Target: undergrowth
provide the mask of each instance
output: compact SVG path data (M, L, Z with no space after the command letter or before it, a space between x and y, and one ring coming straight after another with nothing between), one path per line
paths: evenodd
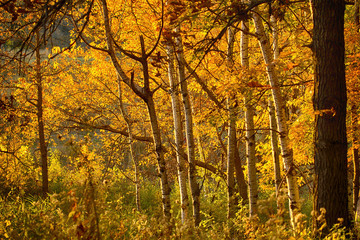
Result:
M170 222L163 220L161 208L159 204L160 196L153 184L142 184L142 211L137 211L135 206L132 189L117 181L109 184L97 183L89 177L82 185L68 186L66 190L51 194L45 200L40 197L11 192L0 198L0 239L7 239L275 239L314 239L309 217L303 214L297 214L296 219L297 224L295 232L284 218L287 214L285 208L280 211L276 211L276 200L274 195L259 201L259 217L250 220L248 216L248 209L240 203L236 217L229 222L226 219L226 208L220 206L227 200L222 198L203 199L202 222L198 228L191 227L190 223L181 223L178 213L172 212L173 220ZM346 239L350 237L349 233L345 232L339 223L325 239ZM178 203L174 200L173 205L175 210ZM220 211L215 211L218 206Z

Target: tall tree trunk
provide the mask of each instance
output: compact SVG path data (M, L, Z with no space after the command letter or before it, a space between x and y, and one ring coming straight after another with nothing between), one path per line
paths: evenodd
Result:
M44 196L48 196L47 195L49 191L48 180L48 166L47 151L47 147L45 139L44 121L43 114L43 89L42 87L43 81L42 82L41 64L40 47L39 30L36 33L36 48L35 52L36 58L36 74L37 96L37 105L36 103L37 110L38 130L41 160L42 174L42 192Z
M360 25L359 16L360 2L359 0L355 0L354 7L354 21L356 25L358 28L359 30Z
M234 192L235 188L234 169L235 153L237 151L236 138L236 104L234 96L228 96L227 103L227 108L229 112L229 122L228 133L227 156L227 171L228 205L228 219L231 219L235 217L235 207L236 205L235 200L235 196ZM228 70L232 75L232 68L234 63L233 60L233 52L234 38L235 36L232 28L230 26L227 30L228 32L227 36L228 40L227 58Z
M359 209L358 208L359 195L360 175L359 151L359 143L357 134L358 128L358 117L357 110L358 110L355 104L351 102L351 116L352 138L352 145L353 165L354 169L353 188L353 210L355 217L356 222L358 219L357 213ZM359 0L355 0L354 7L354 22L358 30L359 30L360 26L359 14L360 2Z
M185 156L186 156L184 149L183 142L184 137L183 134L183 129L181 117L181 109L179 95L179 87L178 81L175 75L174 58L174 51L173 46L169 45L166 46L168 58L168 74L170 85L171 90L172 110L173 114L176 154L178 169L178 177L180 193L181 211L181 219L183 223L189 220L189 215L188 211L189 205L189 199L187 189L187 182L188 176Z
M351 104L351 115L352 145L352 149L353 165L354 169L353 184L353 205L352 207L353 213L357 213L357 205L359 198L360 173L359 156L359 143L357 134L358 130L358 115L357 111L358 109L356 105L355 104Z
M245 106L246 110L245 114L246 130L246 148L248 168L248 172L249 194L249 203L250 201L249 210L249 214L250 218L254 218L257 214L257 210L258 208L257 204L258 196L258 186L256 172L256 166L255 145L255 141L254 120L253 122L254 112L253 108L250 102L251 97L251 93L248 93L249 95L245 97Z
M323 207L326 211L325 217L327 226L323 233L329 231L334 224L338 223L338 219L342 217L344 226L349 226L348 199L347 158L346 112L347 99L345 75L344 53L345 49L344 38L344 19L345 1L312 0L312 4L314 28L313 29L313 38L315 69L315 85L313 102L315 114L315 210L319 212Z
M284 206L280 201L280 195L281 193L280 188L281 180L280 159L279 161L280 152L278 140L278 135L277 131L278 131L276 120L275 109L273 101L269 98L269 121L271 130L270 132L272 149L273 161L274 172L275 184L277 203L278 214ZM280 53L278 43L278 27L277 20L274 15L270 15L270 20L272 29L273 43L273 54L275 62L278 58Z
M269 41L265 33L264 28L262 21L260 17L256 12L256 8L253 15L256 31L258 37L259 43L266 66L269 82L271 87L274 104L275 105L276 117L280 137L279 138L281 150L282 157L284 162L284 168L286 172L286 176L288 188L289 205L289 209L290 217L293 228L295 228L295 215L300 211L299 193L297 181L297 174L293 159L293 152L290 143L288 133L288 128L286 120L285 111L285 103L283 99L279 85L279 81L276 72L275 68L275 64L273 60L273 56Z
M148 65L148 58L150 55L146 52L144 40L142 36L140 36L141 58L133 55L129 52L126 52L128 56L142 65L143 81L143 86L138 85L134 80L134 73L131 74L131 78L128 77L122 68L117 57L114 47L113 39L112 37L108 9L106 0L102 0L103 15L108 52L115 69L122 80L125 83L131 88L133 92L141 98L146 104L150 121L158 166L161 186L163 213L166 221L170 223L171 217L170 187L166 169L166 162L164 156L164 149L162 143L161 134L158 122L154 101L153 96L154 92L150 88L150 79ZM171 232L171 223L169 225L169 229Z
M250 89L249 92L244 92L245 96L244 99L246 111L245 113L246 131L246 151L248 170L249 197L249 214L250 218L254 218L257 214L258 186L257 182L256 169L255 144L255 137L254 122L253 120L254 116L254 112L253 107L251 104L252 94ZM245 21L243 21L241 27L242 31L241 36L241 51L241 63L244 69L248 70L249 68L248 39L248 35L244 33L248 30L248 23Z
M239 149L238 144L236 141L237 150L236 148L235 155L235 161L234 163L236 175L236 182L237 180L239 194L242 200L242 204L247 204L248 200L248 189L246 181L245 182L244 170L242 166L241 159L239 152ZM236 140L237 140L236 134L235 136Z
M146 101L150 120L152 132L154 140L155 146L156 155L157 155L158 168L160 176L162 195L162 199L164 216L169 220L171 219L171 213L170 192L171 190L168 181L165 158L164 157L164 149L162 145L161 135L156 113L155 106L154 102L152 97Z
M279 200L280 194L281 175L280 164L279 155L280 157L280 151L278 143L278 135L277 130L278 132L276 121L275 110L273 102L270 98L269 100L269 117L270 127L271 131L270 132L272 151L273 158L274 176L275 182L275 186L277 201L277 207L278 211L283 207L284 207Z
M191 191L193 206L193 212L194 222L195 226L198 226L200 222L200 190L199 185L197 181L197 173L195 161L195 144L193 130L193 125L192 112L189 93L188 94L187 83L185 73L185 63L183 50L182 41L180 33L180 27L176 28L177 35L175 39L176 45L177 60L178 66L178 71L183 103L185 116L185 128L187 144L187 148L189 167L189 183Z
M133 142L132 125L132 121L126 111L123 102L122 97L121 80L119 76L118 80L119 100L120 110L123 117L126 123L128 131L128 139L130 150L130 156L134 166L135 181L134 179L135 187L135 194L137 212L141 210L140 193L140 185L138 163L135 153L134 148Z

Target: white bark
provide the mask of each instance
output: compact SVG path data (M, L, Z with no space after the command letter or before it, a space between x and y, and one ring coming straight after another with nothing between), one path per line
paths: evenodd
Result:
M193 207L193 215L195 226L198 226L200 222L200 190L199 186L197 182L197 173L195 161L195 144L193 130L193 125L192 112L190 98L187 87L187 83L185 73L185 63L183 49L182 41L180 33L180 26L175 30L178 34L176 38L175 37L178 68L179 78L181 90L185 116L185 125L187 145L187 150L189 166L189 183L191 191Z
M149 79L150 79L149 75L147 57L144 40L140 35L140 40L142 55L142 57L137 59L132 58L141 63L143 76L144 86L142 87L134 82L134 74L129 78L122 68L117 58L111 34L111 30L108 9L106 0L102 0L103 15L108 53L115 68L122 81L126 83L132 90L136 94L146 103L151 125L152 133L158 166L158 169L160 178L162 197L163 213L166 220L170 223L171 216L170 187L166 170L166 164L164 156L164 149L162 143L161 135L154 103L153 93L150 89Z
M279 212L284 207L280 200L280 185L281 181L280 162L279 160L280 152L278 140L278 136L277 132L278 130L276 120L274 102L269 98L269 115L270 129L272 129L270 132L272 148L273 162L274 171L275 185L277 200L277 208ZM278 58L280 53L279 49L278 40L279 36L278 31L278 26L277 21L274 15L270 15L270 20L272 29L273 43L273 54L275 62Z
M277 199L277 209L279 210L284 206L279 202L280 192L281 175L280 168L280 161L279 157L280 155L280 151L278 141L278 135L277 130L278 132L276 121L275 110L273 101L269 98L269 115L270 129L271 129L270 133L272 150L273 162L274 171L275 187Z
M297 173L294 165L292 147L291 149L289 140L288 131L288 127L286 122L285 109L285 103L282 96L279 85L279 80L275 70L275 64L273 58L273 54L270 45L269 41L265 33L263 24L261 19L257 13L256 9L253 14L253 17L257 35L262 53L266 66L267 73L272 92L273 100L275 105L276 117L280 136L279 139L281 148L281 152L284 164L284 168L286 172L286 176L288 188L289 206L290 217L292 225L295 229L295 215L300 211L299 193L297 181Z
M137 161L134 149L133 142L132 125L132 121L126 111L123 104L122 96L121 81L120 76L118 79L119 103L119 105L121 113L126 123L128 131L128 140L130 151L130 157L134 165L134 173L135 181L134 179L135 187L135 194L137 212L141 210L140 195L140 182L139 178L138 161Z
M253 119L254 117L254 109L251 103L252 94L250 90L249 92L245 92L245 97L244 97L246 112L245 111L246 133L246 147L247 155L248 173L249 195L249 217L252 218L256 216L257 212L258 186L256 172L255 142L255 138L254 123ZM244 33L248 30L247 22L243 21L241 26L242 30L241 39L241 63L244 69L248 70L249 66L248 41L248 35Z
M168 58L168 74L170 85L170 91L172 103L172 107L174 126L175 143L176 151L176 155L178 167L178 177L180 194L181 210L181 217L182 223L186 222L189 218L188 208L189 206L189 199L187 189L187 180L188 178L185 154L183 143L184 136L183 135L183 128L181 118L181 109L179 96L179 92L178 81L175 75L174 56L174 51L173 46L167 45L166 47Z

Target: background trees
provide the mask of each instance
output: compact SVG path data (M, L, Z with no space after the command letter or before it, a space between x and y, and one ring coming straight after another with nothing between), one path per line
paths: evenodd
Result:
M254 1L245 4L238 1L183 0L161 1L19 1L1 3L2 24L1 49L1 125L0 146L2 195L6 201L1 202L5 210L8 203L21 204L24 198L24 210L17 213L18 217L6 210L1 233L15 238L24 231L34 237L92 237L127 238L197 237L216 238L231 237L248 238L309 237L313 233L305 223L311 222L312 197L316 198L315 207L320 214L317 230L326 233L342 218L342 226L348 226L350 219L344 208L348 201L346 189L347 173L354 176L354 207L357 198L358 180L356 153L357 145L357 57L358 34L353 26L355 7L349 6L344 19L344 2L334 3L339 22L328 25L329 16L322 14L319 0L313 3L314 30L310 6L306 2ZM50 222L38 214L38 221L21 228L11 227L39 212L25 212L37 199L26 200L29 194L35 194L42 184L47 189L40 179L49 179L49 200L39 200L38 205L49 203L45 216L51 216ZM348 53L346 74L351 105L352 120L346 118L346 97L344 55L345 49ZM354 151L354 173L347 169L347 136L350 132L352 137L351 147ZM339 41L340 50L330 46L324 48L327 37ZM277 139L280 143L283 166L277 165ZM49 167L49 177L40 167L40 160ZM325 34L330 25L338 26L337 31ZM339 146L339 155L331 153L332 145ZM341 41L343 31L346 35L347 49ZM331 198L326 198L336 189L342 192ZM35 229L54 229L50 231L31 232L35 225ZM60 35L65 44L51 40ZM289 199L289 211L281 203ZM315 55L314 73L311 48ZM345 122L352 124L346 133ZM315 152L312 136L315 131ZM313 111L311 100L314 93L314 107ZM325 218L328 228L322 228ZM192 208L193 219L188 214ZM288 192L282 196L281 189ZM313 160L315 155L315 176Z

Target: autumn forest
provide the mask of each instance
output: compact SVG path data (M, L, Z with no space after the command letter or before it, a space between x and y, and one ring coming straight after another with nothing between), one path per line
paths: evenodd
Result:
M354 0L101 0L0 0L0 239L342 239L358 239L360 235L359 213L360 165L359 155L360 69L360 0Z

